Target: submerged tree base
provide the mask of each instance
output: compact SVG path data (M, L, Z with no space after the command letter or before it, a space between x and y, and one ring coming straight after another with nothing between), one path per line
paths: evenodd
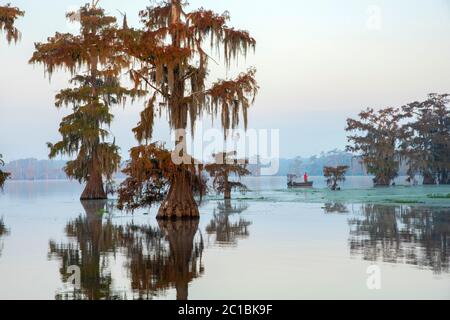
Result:
M426 175L423 176L423 185L435 185L437 184L436 181L435 177L434 177L431 175L426 174Z
M167 197L163 202L158 212L157 219L164 220L191 219L199 219L200 216L198 206L194 198L193 191L193 185L189 176L185 171L180 174L176 174L174 178L174 182L172 183Z
M94 179L93 177L89 179L89 180L80 198L80 200L84 201L87 200L105 200L107 199L107 195L104 189L103 182L101 176L98 178Z
M376 188L390 187L391 185L391 183L387 184L383 183L375 183L374 186Z
M192 220L199 219L200 217L199 211L198 207L196 203L190 203L190 201L178 201L174 202L167 198L162 204L158 212L157 219L160 220L179 220L183 219L187 220L192 219Z
M164 200L159 209L157 219L160 220L167 220L190 219L200 219L200 213L197 204L194 199L191 188L184 188L178 185L173 185L170 190L166 200Z

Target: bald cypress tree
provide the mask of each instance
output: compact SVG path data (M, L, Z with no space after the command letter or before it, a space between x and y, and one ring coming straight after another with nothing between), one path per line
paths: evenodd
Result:
M0 36L3 31L6 35L6 39L9 44L14 41L15 43L19 40L21 36L21 32L15 27L15 23L18 18L24 16L25 12L16 7L13 7L9 4L4 6L0 6ZM10 175L9 173L5 172L0 169L0 189L3 189L4 184ZM0 167L4 167L4 161L2 160L2 156L0 153Z
M227 200L231 199L231 193L233 190L237 190L241 192L245 192L249 190L242 182L233 180L230 179L232 175L240 180L242 177L250 175L252 173L247 169L248 159L237 159L237 151L227 153L223 152L212 155L216 159L213 163L205 165L205 171L207 171L213 179L213 187L216 192L220 194L224 193L224 199Z
M135 59L139 66L129 72L137 88L144 87L149 90L150 97L146 106L141 115L141 121L134 130L137 140L141 143L146 143L152 139L154 121L164 110L168 116L170 127L182 135L190 127L193 133L196 122L205 114L220 118L224 130L238 127L241 120L247 128L247 112L257 93L258 88L255 78L255 70L251 69L234 79L226 80L208 81L208 63L212 58L206 52L205 46L209 46L213 52L220 54L226 67L255 48L256 42L247 32L228 27L229 13L219 14L203 9L190 12L185 12L185 4L179 0L170 0L143 10L140 14L144 27L138 30L131 29L123 35L127 53ZM200 216L193 196L194 192L193 177L189 173L193 170L171 170L169 191L159 210L158 217L166 219L179 217L184 218L196 218ZM180 137L177 141L176 156L185 159L183 165L194 165L187 153L185 146L186 140Z
M362 163L366 166L368 173L375 175L373 181L376 186L389 186L398 175L401 157L398 147L404 135L404 131L399 121L405 116L401 114L399 109L393 108L386 108L378 111L372 109L368 109L359 113L359 119L347 119L347 124L346 131L352 133L347 137L349 144L347 147L347 151L359 154Z
M44 43L36 43L36 49L29 63L36 64L44 64L46 73L51 77L55 70L60 69L68 71L73 75L71 88L61 90L56 96L55 107L72 106L72 113L61 120L59 131L62 137L60 142L47 144L50 150L49 158L53 158L59 155L66 155L75 158L67 163L65 171L68 176L82 182L86 182L86 186L81 196L81 200L98 199L103 199L107 197L104 187L104 179L109 180L118 169L120 164L119 149L114 142L107 141L110 134L109 127L113 119L110 107L124 102L127 96L135 97L139 92L135 90L128 90L120 85L120 76L123 68L127 68L129 62L127 56L122 53L118 36L119 29L116 24L116 18L105 14L104 10L97 6L98 1L94 1L90 4L86 4L79 11L66 14L68 19L80 21L80 34L57 33Z
M446 94L430 94L426 100L421 102L414 102L401 107L408 121L404 126L405 132L405 137L402 141L402 151L407 159L408 169L408 174L412 180L417 173L423 176L423 184L430 185L438 183L443 184L450 184L450 95Z

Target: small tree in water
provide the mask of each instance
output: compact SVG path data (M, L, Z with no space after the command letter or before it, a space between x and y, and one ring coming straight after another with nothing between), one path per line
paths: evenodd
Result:
M336 167L324 167L323 172L325 178L328 186L331 190L336 191L334 190L339 190L338 183L343 182L346 180L345 175L349 167L347 166L338 166Z
M180 0L170 0L156 6L149 7L140 14L145 27L141 30L129 29L123 37L127 53L139 61L139 68L132 69L130 74L137 87L148 89L150 93L150 100L142 113L140 123L134 130L136 137L140 143L151 141L155 117L164 109L167 113L171 129L178 132L177 136L182 137L189 124L193 133L196 122L201 119L204 112L213 116L220 114L223 129L236 128L242 118L246 128L248 109L253 102L258 89L255 77L255 69L250 69L247 73L243 73L233 80L219 80L208 87L208 63L212 58L206 52L204 46L209 45L213 52L223 49L224 66L228 67L241 56L246 56L249 49L254 49L256 42L247 32L228 27L226 24L229 19L228 12L221 15L208 10L201 9L190 12L184 12L185 4ZM158 218L176 218L181 211L183 218L199 218L198 206L193 199L194 186L192 177L186 174L186 167L192 168L193 164L185 149L186 139L177 138L176 156L183 159L184 166L179 170L174 169L169 191L158 213Z
M0 6L0 34L2 31L6 33L6 39L9 44L13 41L16 42L20 39L21 35L20 31L15 27L15 23L18 18L24 16L25 12L16 7L12 7L8 4L4 6Z
M0 169L0 190L2 190L7 179L10 177L10 173L5 172ZM0 167L3 167L5 164L2 158L2 156L0 153Z
M243 177L251 174L247 167L248 162L246 159L240 160L236 158L237 152L231 152L229 153L219 153L212 156L215 158L215 163L205 165L205 169L213 179L213 187L216 192L220 194L224 193L224 200L231 199L231 194L232 190L238 190L242 192L249 190L244 184L239 181L230 181L230 175L236 176L239 180Z
M62 68L70 71L73 76L72 82L76 87L60 91L56 96L56 107L72 106L73 112L62 120L59 131L63 139L55 144L49 143L50 159L60 155L76 156L74 160L68 162L65 169L67 175L87 184L81 196L81 200L103 199L107 198L104 186L103 178L110 180L114 172L118 170L120 163L118 148L115 143L106 141L110 134L108 129L113 119L110 109L112 105L124 103L127 95L134 97L140 93L136 90L128 90L122 87L119 80L123 68L127 68L129 64L127 56L121 53L115 17L105 15L104 10L96 6L99 1L93 1L91 5L87 4L78 11L66 14L68 19L79 21L81 27L79 35L57 33L45 43L37 43L35 52L29 63L43 63L50 78L55 69ZM84 72L76 74L83 68Z
M347 121L346 131L351 132L356 132L356 134L348 136L348 141L353 144L347 146L347 151L360 154L363 164L366 166L368 173L375 175L373 183L377 186L389 186L398 175L400 159L400 153L397 149L400 140L403 136L403 132L402 127L399 123L403 116L398 109L390 108L386 108L377 112L372 109L368 109L359 114L359 120L349 119Z

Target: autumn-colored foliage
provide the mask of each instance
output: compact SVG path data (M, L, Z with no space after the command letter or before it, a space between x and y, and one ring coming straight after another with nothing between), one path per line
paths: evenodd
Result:
M248 161L245 159L236 159L237 152L230 152L228 153L220 153L213 155L214 159L215 159L213 163L205 165L205 169L213 179L213 187L216 192L220 194L224 194L224 199L231 199L231 192L234 190L239 190L240 192L244 192L248 190L246 186L239 181L234 181L230 180L230 175L233 175L239 179L244 176L250 175L251 174L247 167Z
M340 182L344 182L345 180L345 175L347 171L350 168L347 166L338 166L336 167L324 167L323 172L324 177L326 178L326 182L329 188L334 191L339 189L338 184Z
M193 160L191 164L186 164L176 165L172 160L172 153L166 149L161 144L153 143L132 148L130 154L131 158L126 167L123 171L128 177L121 185L119 189L119 208L124 208L128 210L134 210L140 207L148 207L162 200L171 192L181 193L184 192L182 186L190 185L193 189L191 195L186 202L181 203L173 209L176 212L171 212L172 208L167 210L168 215L166 218L174 216L180 218L184 216L188 213L190 217L198 217L196 210L189 212L195 204L193 193L197 192L201 196L206 192L206 186L202 176L202 165ZM173 188L169 187L176 184L181 187Z
M15 42L19 40L21 36L21 32L15 27L15 23L18 18L24 16L25 12L16 7L12 7L9 3L4 6L0 6L0 33L5 32L6 34L6 39L8 43Z
M120 85L121 71L129 66L129 58L122 52L118 35L119 31L116 22L116 18L109 16L93 2L82 7L76 12L67 13L67 18L71 20L78 20L81 26L80 33L76 35L65 33L57 33L44 43L36 43L36 49L29 63L44 65L46 73L50 76L58 69L69 70L73 76L71 81L73 87L62 90L56 95L56 107L71 106L73 112L62 120L59 130L62 140L54 144L49 143L50 159L60 155L76 156L74 160L68 162L65 170L68 176L87 183L81 199L105 199L106 195L103 184L103 178L110 180L119 167L120 159L118 148L114 142L108 142L107 139L110 135L109 128L113 118L110 108L114 105L124 103L127 96L136 97L142 92L135 90L128 90Z
M125 52L134 59L136 66L129 73L136 89L147 90L150 96L141 116L141 120L137 127L133 130L139 142L149 142L152 138L154 122L157 116L166 111L171 129L184 131L190 126L193 133L196 122L206 113L221 119L223 129L237 128L242 118L245 128L247 124L247 112L258 91L254 69L250 69L233 80L218 80L214 82L208 79L208 65L212 57L206 53L205 45L209 46L213 52L220 53L227 67L241 56L246 56L249 49L255 49L256 41L245 31L237 30L226 26L229 19L228 13L217 14L209 10L201 9L185 13L185 4L178 0L169 0L143 10L140 14L143 25L142 29L123 28L121 36ZM186 217L193 216L198 217L198 206L192 201L194 188L191 184L192 177L185 177L186 169L172 171L176 173L169 186L170 190L159 211L159 217L176 217L177 212ZM186 140L180 139L177 143L184 144ZM182 150L181 155L186 156Z
M12 7L8 4L4 6L0 6L0 33L5 32L6 34L7 43L11 43L12 41L17 42L20 38L21 34L19 30L14 26L15 21L20 17L24 16L25 12L16 7ZM0 169L0 189L3 189L6 180L10 177L10 173L4 172ZM2 155L0 153L0 167L4 166L4 163L2 159Z
M363 163L366 166L368 173L375 175L374 182L376 186L389 186L393 180L398 174L401 157L398 146L403 136L403 132L400 120L404 117L398 108L386 108L378 111L371 109L364 111L359 114L359 120L349 119L347 121L346 131L353 132L353 135L348 136L348 140L351 144L347 145L347 151L353 152L359 154Z
M360 120L347 119L347 131L358 133L349 136L348 141L352 143L346 150L358 153L369 173L375 175L374 181L376 185L389 185L398 174L400 162L406 164L408 169L408 181L415 181L415 175L420 174L423 178L423 184L450 184L450 94L429 94L425 101L410 103L398 109L390 108L383 109L377 112L372 109L368 109L359 114Z
M446 94L441 95L437 94L430 94L427 100L420 102L414 102L407 105L402 108L409 121L404 125L405 135L401 148L408 165L408 174L412 180L416 174L422 175L424 179L423 184L436 184L437 181L441 184L450 184L450 95Z

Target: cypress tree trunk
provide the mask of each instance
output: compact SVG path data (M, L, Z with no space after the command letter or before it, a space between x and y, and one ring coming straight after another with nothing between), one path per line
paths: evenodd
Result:
M224 199L226 200L230 200L231 198L231 189L228 178L228 174L226 173L224 177Z
M333 182L331 190L334 191L336 191L337 187L337 180L335 179L333 179Z
M81 196L81 200L103 200L108 199L103 185L103 179L102 174L97 155L97 151L99 140L99 138L97 138L92 151L93 151L89 173L89 177L85 188ZM98 59L95 55L91 57L90 68L90 74L93 80L97 77L98 69L97 71ZM95 109L95 104L92 103L98 98L97 91L95 85L92 85L92 93L91 108Z
M390 186L391 182L391 179L385 175L384 174L380 174L374 178L374 183L376 187L379 187Z
M169 220L168 219L174 220L177 219L199 219L200 216L197 203L195 202L192 184L189 176L184 172L178 172L171 184L168 195L162 204L157 215L157 219Z
M166 198L163 202L158 212L157 219L167 220L186 219L199 219L199 212L198 207L194 199L192 183L188 174L181 169L176 172L172 182L171 182L169 192ZM171 87L171 96L169 100L169 105L173 112L171 122L171 126L177 130L185 130L187 126L187 116L186 107L182 102L184 95L185 86L180 71L180 65L173 66L173 70L167 70L173 74L169 75L169 87ZM181 9L180 0L171 0L171 24L175 25L180 22ZM171 31L172 47L181 48L180 38L177 30ZM180 155L182 158L186 152L186 135L176 141L177 146L182 145L182 151ZM172 75L172 82L170 80Z
M99 166L98 162L95 158L92 162L92 164L88 180L85 188L81 196L81 200L104 200L108 198L104 189L103 178Z
M224 199L226 200L230 200L231 198L231 192L230 188L227 188L224 193Z
M435 185L436 183L436 179L432 175L428 173L424 173L423 178L423 184L426 185Z

